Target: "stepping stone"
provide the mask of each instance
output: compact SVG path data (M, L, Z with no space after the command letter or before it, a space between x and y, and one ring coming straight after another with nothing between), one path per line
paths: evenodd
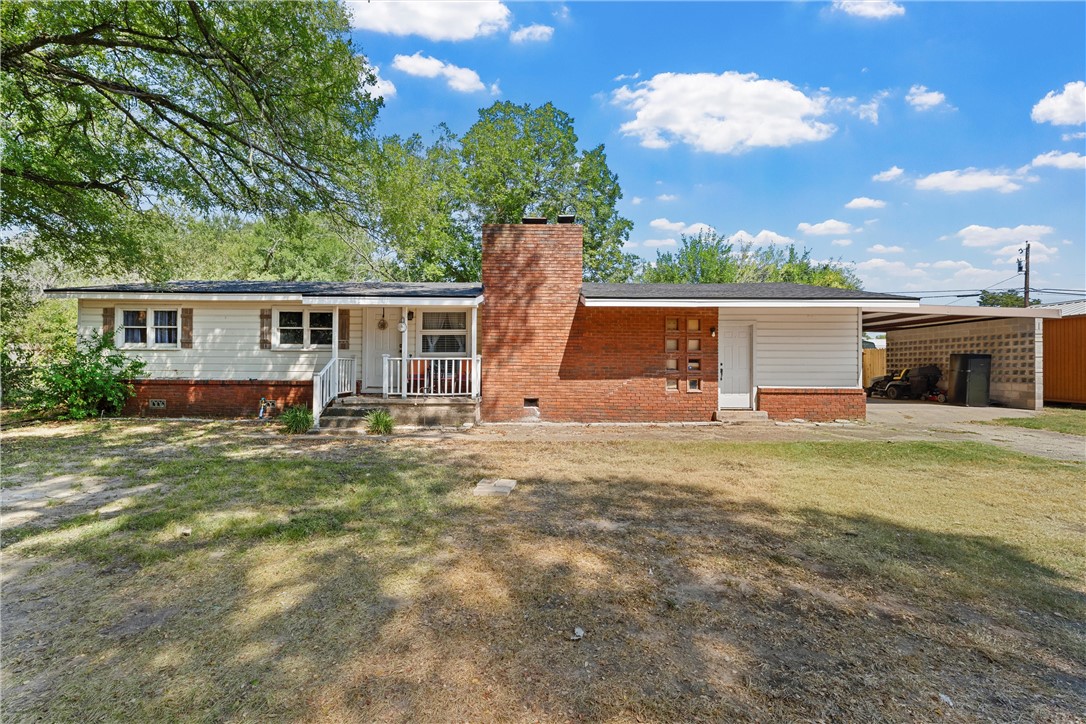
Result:
M516 481L511 479L481 479L472 493L476 496L507 496L516 486Z

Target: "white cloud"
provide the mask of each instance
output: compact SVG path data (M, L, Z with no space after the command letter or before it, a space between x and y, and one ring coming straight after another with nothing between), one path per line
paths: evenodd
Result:
M525 26L518 29L510 34L510 40L515 43L536 42L544 42L548 41L552 38L554 31L553 27L540 24L532 24L534 25Z
M635 113L634 119L623 124L620 129L624 134L639 138L642 146L648 148L667 148L676 142L686 143L701 152L736 154L758 147L785 147L800 143L826 140L837 130L834 125L814 120L827 113L829 102L824 95L809 96L787 81L762 79L756 75L727 71L722 73L661 73L632 87L623 85L612 93L612 103Z
M991 170L968 168L961 170L953 170L934 173L916 180L915 187L920 190L934 190L952 193L994 190L1004 194L1022 189L1021 181L1034 180L1026 178L1020 173L1003 170Z
M946 98L944 94L938 91L930 90L925 86L921 85L913 85L910 89L906 96L906 101L915 109L921 111L931 110L945 103Z
M753 235L743 229L728 237L727 241L732 244L742 246L746 245L755 246L764 246L774 244L788 245L796 243L795 240L787 236L769 230L763 229L755 235Z
M1059 254L1059 247L1050 246L1038 241L1030 240L1031 262L1043 263L1051 261ZM1007 245L1000 249L988 251L997 257L996 263L1011 265L1021 256L1018 250L1024 247L1025 239L1020 243Z
M676 195L667 193L656 196L656 200L662 202L670 202L678 200L680 198Z
M856 110L856 114L862 119L877 125L879 120L879 111L882 101L890 96L889 91L881 91L871 98L871 100L864 104L859 105Z
M846 238L836 239L831 242L832 245L844 247L850 246L853 242L851 239Z
M471 69L457 66L417 52L413 55L396 55L393 62L393 68L413 76L432 78L440 77L445 79L449 88L456 91L466 93L482 91L487 88L482 82L477 72ZM490 91L497 92L497 86L493 85Z
M845 204L845 208L851 209L882 208L886 207L886 202L881 200L874 199L867 197L857 197Z
M623 250L628 250L636 248L639 245L636 243L628 240L623 243Z
M904 15L906 11L904 7L890 0L834 0L833 9L853 16L871 19L881 20Z
M900 253L904 252L904 248L900 246L887 246L880 244L876 244L867 248L866 251L870 253L878 253L885 254Z
M1086 123L1086 82L1081 81L1067 83L1062 92L1051 91L1032 108L1031 117L1034 122L1041 123L1047 122L1056 125L1077 125Z
M1086 131L1083 132L1065 133L1061 135L1061 140L1065 142L1069 142L1069 141L1086 139Z
M383 78L380 75L380 70L378 66L374 65L370 67L375 77L375 81L370 90L371 95L377 97L382 97L386 99L394 97L397 91L396 87L393 82Z
M640 78L641 74L640 70L631 74L621 74L612 79L616 82L621 82L629 80L636 80Z
M710 225L700 222L689 224L677 221L671 221L666 218L658 218L649 222L650 227L660 230L689 235L694 235L704 231L709 231L713 229Z
M636 196L635 196L631 198L631 204L637 206L635 205L640 205L643 201L642 197Z
M903 169L895 165L888 169L872 176L872 181L886 182L894 180L902 176L904 172Z
M666 238L662 239L657 239L647 240L643 242L643 246L651 248L653 247L670 246L675 246L677 243L675 239L671 238Z
M570 12L569 8L565 3L561 3L552 13L553 17L561 21L567 21L570 17Z
M856 264L856 269L860 271L875 272L891 275L895 277L905 277L921 275L924 273L920 270L909 266L905 262L888 260L881 258L874 258Z
M502 2L488 1L443 0L439 2L399 2L384 0L348 0L347 7L353 28L400 36L417 35L435 41L451 40L455 41L466 40L506 30L512 13Z
M1082 170L1086 169L1086 156L1081 155L1076 152L1061 153L1057 151L1051 151L1034 158L1031 165L1034 167L1043 167L1048 166L1061 169L1074 170Z
M1016 227L992 227L974 224L963 228L951 236L944 237L940 240L948 240L956 238L966 247L984 247L1011 244L1020 244L1032 239L1037 239L1052 233L1054 228L1043 225L1020 225Z
M809 235L838 235L847 234L855 231L848 223L829 218L828 220L814 224L803 222L797 226L797 230Z

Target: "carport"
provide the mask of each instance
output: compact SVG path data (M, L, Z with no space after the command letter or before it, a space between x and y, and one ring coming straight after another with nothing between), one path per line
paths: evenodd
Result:
M886 369L893 370L931 365L937 365L945 376L939 380L939 388L946 389L951 354L966 353L988 354L992 356L990 388L991 401L1010 408L1039 409L1043 408L1043 320L1059 318L1061 313L1059 309L1033 308L960 307L944 305L920 305L915 308L868 306L862 307L862 327L864 332L886 333Z

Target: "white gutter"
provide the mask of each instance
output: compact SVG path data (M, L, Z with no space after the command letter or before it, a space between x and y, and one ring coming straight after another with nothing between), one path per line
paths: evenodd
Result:
M248 302L301 302L304 298L299 294L255 294L249 293L233 294L167 293L129 292L114 291L110 292L94 291L52 291L44 293L47 298L67 298L111 300L168 301L188 301L192 302L209 301L216 302L225 301Z
M797 299L793 300L775 299L697 299L690 298L616 299L586 298L582 296L582 302L587 307L640 307L675 308L679 307L698 308L702 307L711 308L860 308L866 310L870 300ZM880 302L880 306L892 308L896 310L904 308L911 309L919 306L919 301L903 300L898 302Z
M369 306L398 306L406 304L413 306L462 306L478 307L483 301L483 294L475 297L446 297L390 296L379 297L365 296L307 296L301 298L302 305L336 305Z

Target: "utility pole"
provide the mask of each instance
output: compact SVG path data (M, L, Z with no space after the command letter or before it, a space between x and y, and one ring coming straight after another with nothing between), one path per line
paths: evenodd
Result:
M1023 307L1029 308L1030 304L1030 242L1027 241L1025 245L1024 285L1024 290Z

